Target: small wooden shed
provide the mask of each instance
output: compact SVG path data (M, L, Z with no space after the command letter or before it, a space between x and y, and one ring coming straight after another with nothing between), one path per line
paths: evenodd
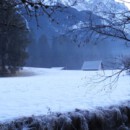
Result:
M102 61L85 61L82 66L81 69L84 70L99 70L103 69L103 66Z

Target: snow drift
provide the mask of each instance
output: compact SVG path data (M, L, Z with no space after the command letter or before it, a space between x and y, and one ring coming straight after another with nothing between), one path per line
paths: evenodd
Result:
M9 122L0 124L0 129L3 130L129 130L130 128L130 106L128 101L128 104L120 107L115 107L115 106L105 109L99 108L95 111L92 112L88 111L84 111L76 109L74 112L64 113L50 113L50 115L46 116L38 116L26 117Z

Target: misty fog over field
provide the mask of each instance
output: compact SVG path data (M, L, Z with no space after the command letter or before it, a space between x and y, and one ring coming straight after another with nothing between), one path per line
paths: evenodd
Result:
M38 18L38 24L39 26L37 27L35 19L30 20L32 42L29 47L28 49L29 53L29 59L28 59L26 64L27 66L40 67L64 67L67 69L81 69L81 67L84 61L92 61L99 60L103 62L104 68L109 69L115 68L121 66L116 66L115 63L121 61L123 57L128 56L130 53L130 46L127 42L120 39L107 36L102 36L96 33L91 37L91 32L89 29L85 29L73 30L71 28L76 25L78 26L79 25L90 21L90 15L95 23L100 23L101 21L99 17L100 16L95 15L93 11L91 11L88 7L94 7L94 5L92 6L92 3L88 3L90 4L86 4L86 7L77 10L77 7L70 7L55 11L52 16L55 20L51 23L50 20L46 15L44 15ZM119 10L123 9L127 9L126 8L125 6L120 4L113 1L107 5L110 6L113 4L114 9L118 8ZM105 7L102 9L101 10L105 10ZM96 3L94 0L93 5L94 1L96 6ZM84 4L83 2L82 5Z

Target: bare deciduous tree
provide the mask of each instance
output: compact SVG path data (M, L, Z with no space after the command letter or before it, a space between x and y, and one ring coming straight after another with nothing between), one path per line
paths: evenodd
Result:
M89 24L86 24L86 26L84 26L84 28L89 29L93 32L94 32L102 36L109 37L107 38L111 37L118 38L124 40L127 44L126 43L127 47L130 41L130 11L129 9L125 9L123 10L122 10L115 12L110 11L110 12L103 11L99 14L101 22L97 23L93 22L93 18L92 20L90 16ZM103 74L102 76L98 76L101 78L95 80L98 80L94 83L99 83L105 81L110 80L110 85L108 82L107 86L112 86L117 82L119 78L122 73L122 72L126 71L128 74L130 71L130 58L129 56L125 56L119 61L122 63L122 67L117 71L113 72L112 74L108 75ZM120 0L120 1L128 3L130 3L130 2L129 2L125 0Z

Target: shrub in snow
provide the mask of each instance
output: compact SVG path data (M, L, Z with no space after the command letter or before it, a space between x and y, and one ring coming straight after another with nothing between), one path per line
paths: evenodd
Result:
M99 110L94 112L89 114L89 120L88 124L89 122L88 126L89 124L89 129L94 130L92 129L97 130L104 130L107 125L105 115L104 117L105 113L102 111L104 110Z
M105 109L100 109L100 108L94 111L88 112L90 111L77 110L76 108L75 112L63 113L52 113L48 115L44 116L33 116L31 117L18 119L10 122L0 124L0 130L130 130L130 123L129 125L130 119L130 108L127 104L127 106L116 107L112 107Z
M130 73L130 57L126 56L122 59L123 68L128 71L127 72L129 75Z

